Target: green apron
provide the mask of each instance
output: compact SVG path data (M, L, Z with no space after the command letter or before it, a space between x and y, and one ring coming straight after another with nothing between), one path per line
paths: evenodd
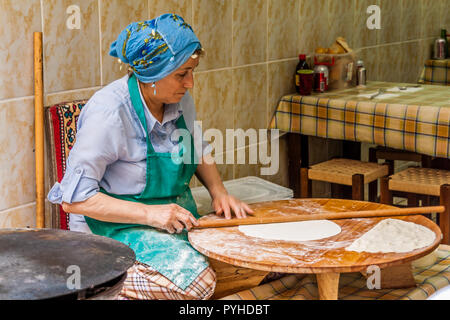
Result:
M135 252L137 261L147 264L159 272L183 290L187 288L208 265L207 258L194 249L189 243L186 230L179 234L173 234L148 226L133 224L124 224L105 222L85 217L87 223L93 233L115 239L129 246ZM141 194L133 195L121 195L111 194L102 189L100 191L115 198L136 202L144 203L150 205L175 203L189 211L198 219L197 208L189 187L189 183L196 170L197 164L195 152L190 152L191 159L190 163L185 163L181 160L189 142L193 149L193 139L190 135L190 141L180 141L180 154L164 153L156 153L150 141L143 105L140 96L136 79L134 75L127 80L132 104L144 128L146 128L147 156L146 186ZM176 122L177 128L186 129L186 124L182 115Z

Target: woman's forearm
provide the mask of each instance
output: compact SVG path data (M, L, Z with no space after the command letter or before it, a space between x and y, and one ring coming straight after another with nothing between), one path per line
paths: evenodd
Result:
M100 192L84 201L70 204L66 203L63 203L63 209L67 212L81 214L97 220L108 222L138 224L148 224L148 219L144 204L117 199Z
M117 199L102 193L98 193L85 201L69 204L63 202L63 209L67 212L81 214L97 220L108 222L128 224L136 224L150 226L168 231L169 233L180 232L185 228L189 230L198 223L191 212L176 204L147 205L142 203L135 202Z
M212 198L214 198L221 194L227 193L214 160L212 156L209 154L203 157L200 164L198 164L196 172L196 176L200 181L208 190Z

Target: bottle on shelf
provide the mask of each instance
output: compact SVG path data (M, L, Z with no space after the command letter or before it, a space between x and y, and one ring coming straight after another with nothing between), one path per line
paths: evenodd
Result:
M449 57L448 52L448 43L446 35L446 29L441 29L441 34L440 38L436 39L434 43L434 53L433 58L437 60L440 60L445 59Z
M445 40L445 47L444 51L445 55L445 58L449 58L450 57L449 54L449 46L447 38L447 33L446 29L441 29L441 38Z
M295 73L294 80L295 78L295 85L297 93L300 93L300 76L298 72L300 70L309 70L310 68L306 61L306 55L304 54L300 54L299 57L299 61L296 68Z

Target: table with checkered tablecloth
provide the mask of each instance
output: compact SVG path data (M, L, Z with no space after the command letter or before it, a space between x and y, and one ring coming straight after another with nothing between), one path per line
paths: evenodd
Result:
M450 59L440 60L430 60L432 59L426 61L418 82L424 84L441 85L450 86Z
M436 85L421 85L417 89L410 84L370 81L365 88L360 89L355 87L306 96L295 94L286 95L281 98L271 120L269 129L278 129L284 132L295 133L302 135L372 144L399 150L404 150L439 158L450 159L450 91L448 87ZM302 140L295 137L288 140L289 159L291 164L289 169L291 178L296 181L295 172L299 171L297 166L300 162L307 163L307 159L298 160L301 156L299 144ZM387 90L384 95L371 99L367 98L372 94L377 93L379 89ZM407 86L406 90L398 89ZM293 188L298 189L292 184Z

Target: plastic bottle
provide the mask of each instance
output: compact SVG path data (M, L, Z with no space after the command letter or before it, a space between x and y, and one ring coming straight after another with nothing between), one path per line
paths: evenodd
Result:
M300 93L300 78L298 73L298 70L303 70L310 69L310 68L306 61L306 55L304 54L300 54L299 57L299 61L296 68L295 73L295 85L297 93Z

